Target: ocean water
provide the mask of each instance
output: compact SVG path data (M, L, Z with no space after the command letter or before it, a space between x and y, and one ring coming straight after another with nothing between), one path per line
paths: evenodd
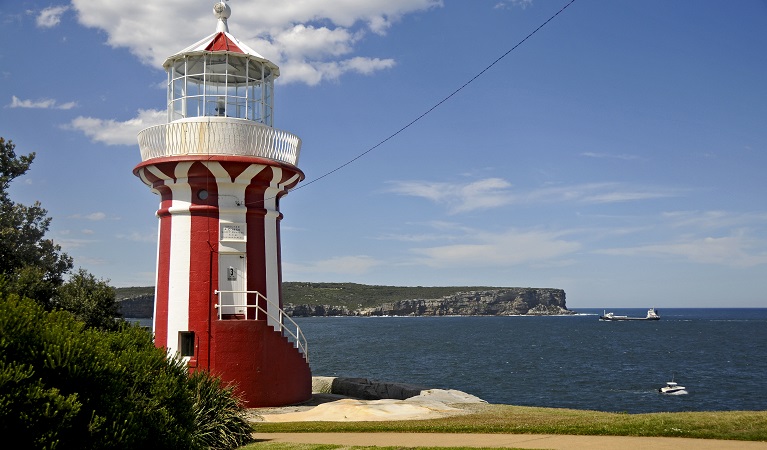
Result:
M584 409L633 413L690 411L767 410L767 309L660 309L661 321L617 322L599 322L598 317L602 310L580 309L577 316L535 317L360 317L296 318L309 342L310 365L314 376L360 377L384 381L413 383L429 388L457 389L477 396L491 403ZM656 391L672 378L688 389L689 395L665 396ZM615 314L645 316L646 309L614 309Z

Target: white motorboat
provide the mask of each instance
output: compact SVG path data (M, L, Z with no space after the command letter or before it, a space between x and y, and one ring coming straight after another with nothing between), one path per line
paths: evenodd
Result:
M686 388L673 381L669 381L666 386L662 387L658 389L660 393L670 395L681 395L688 394Z

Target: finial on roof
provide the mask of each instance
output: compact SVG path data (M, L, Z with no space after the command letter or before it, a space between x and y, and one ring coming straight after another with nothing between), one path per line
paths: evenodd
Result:
M216 31L219 32L229 32L227 21L231 14L231 8L222 0L215 4L213 8L214 14L218 20Z

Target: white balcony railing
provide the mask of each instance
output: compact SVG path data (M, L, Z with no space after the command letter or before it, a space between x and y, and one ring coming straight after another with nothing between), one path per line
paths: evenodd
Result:
M294 134L247 120L221 117L198 117L150 127L143 130L138 134L138 139L142 161L162 157L195 155L248 156L265 158L291 164L297 166L301 144L300 138Z

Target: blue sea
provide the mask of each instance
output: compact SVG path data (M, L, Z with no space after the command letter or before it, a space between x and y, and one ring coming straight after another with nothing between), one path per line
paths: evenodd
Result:
M475 395L491 403L636 413L651 412L753 410L767 410L767 309L660 309L660 321L602 322L597 319L602 309L577 309L579 315L547 317L369 317L296 318L308 339L311 369L314 376L360 377L384 381L412 383L429 388L455 389ZM669 396L659 394L658 389L672 379L688 389L689 395ZM613 313L644 317L647 309L613 309Z

